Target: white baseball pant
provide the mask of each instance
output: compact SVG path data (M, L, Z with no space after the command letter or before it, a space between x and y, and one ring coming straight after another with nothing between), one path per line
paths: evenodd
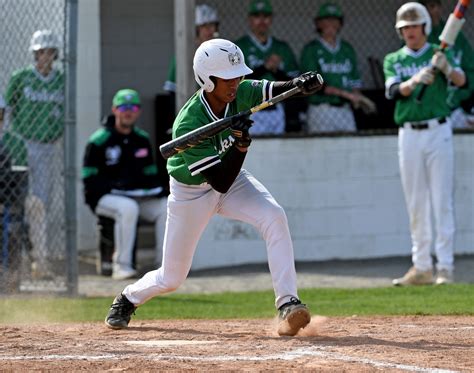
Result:
M135 240L137 223L140 218L146 221L155 222L156 264L160 261L160 252L163 242L166 220L166 198L142 198L134 199L124 196L106 194L99 200L95 211L97 215L105 216L114 220L114 233L115 249L113 257L113 267L117 266L121 268L128 269L132 269L133 248Z
M168 199L168 217L164 242L162 266L158 269L147 273L141 279L125 288L123 294L136 306L143 304L150 298L176 290L185 280L190 270L194 253L200 237L213 215L217 214L251 224L261 233L266 243L269 266L276 298L275 304L277 308L289 301L291 297L297 297L296 278L292 241L285 212L263 185L246 170L242 170L227 193L221 194L206 183L198 186L182 184L171 177L170 184L171 193Z
M452 138L452 130L449 121L441 125L436 125L428 129L420 130L411 129L408 125L399 129L398 145L399 149L399 162L402 184L409 216L412 244L412 260L415 267L422 271L431 270L433 266L430 250L434 240L437 260L437 269L453 270L454 264L453 250L455 230L453 204L454 164L454 154ZM431 214L433 210L434 216L434 221L436 232L436 239L433 238Z

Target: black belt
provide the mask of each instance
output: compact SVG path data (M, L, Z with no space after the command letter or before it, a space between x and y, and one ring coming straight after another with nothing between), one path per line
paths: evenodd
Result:
M429 123L427 122L410 122L409 124L412 129L417 130L421 130L428 129L429 127ZM447 122L446 117L442 117L437 120L439 125L441 125Z

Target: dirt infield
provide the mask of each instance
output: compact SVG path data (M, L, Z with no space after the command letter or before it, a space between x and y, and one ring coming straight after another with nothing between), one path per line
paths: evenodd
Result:
M2 370L29 370L33 369L50 370L111 370L116 371L135 370L288 370L355 371L410 371L423 372L474 371L474 317L355 317L345 318L330 318L314 317L310 325L296 337L278 337L275 333L275 320L226 320L132 321L130 329L119 331L108 330L102 323L21 325L0 325L0 365Z

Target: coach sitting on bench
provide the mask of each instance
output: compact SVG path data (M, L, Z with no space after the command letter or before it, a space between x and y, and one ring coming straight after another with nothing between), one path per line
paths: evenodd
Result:
M115 222L114 232L115 250L113 256L112 279L124 279L134 277L137 273L132 264L133 250L139 218L146 221L155 222L157 263L161 259L157 256L162 246L164 230L166 221L166 193L160 185L157 168L148 134L143 130L135 126L141 112L141 102L137 92L130 89L122 89L117 92L113 99L112 113L104 123L104 127L94 132L88 141L83 162L82 177L84 185L85 201L96 215L112 218Z

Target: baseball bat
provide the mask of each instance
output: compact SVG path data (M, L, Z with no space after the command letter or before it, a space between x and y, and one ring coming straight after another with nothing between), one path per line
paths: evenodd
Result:
M454 10L450 15L440 36L439 35L440 45L440 50L443 52L450 46L454 45L456 38L459 33L461 28L465 21L465 14L469 5L471 0L458 0L458 1ZM421 103L421 101L425 93L427 85L423 84L415 99L417 103Z
M203 126L185 134L160 146L160 151L163 157L166 159L176 154L199 144L208 138L211 137L232 125L233 118L238 116L249 115L264 109L277 103L301 91L301 87L295 87L278 95L269 100L265 101L258 105L246 110L232 116L221 119ZM322 77L318 74L320 80L322 85Z

